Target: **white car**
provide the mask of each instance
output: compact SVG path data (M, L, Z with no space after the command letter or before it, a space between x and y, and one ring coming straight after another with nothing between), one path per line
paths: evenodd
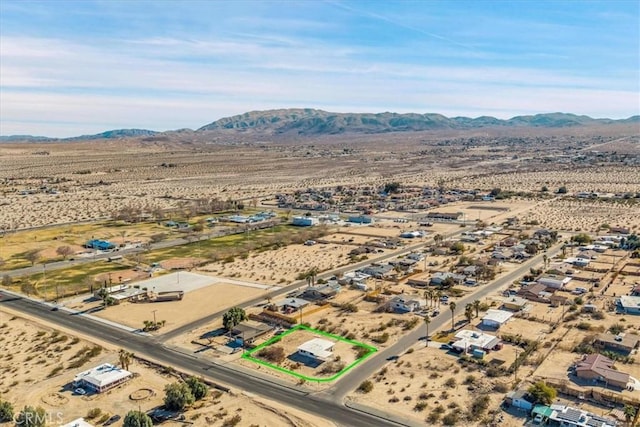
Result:
M86 390L85 390L81 388L77 388L74 390L74 394L81 395L86 395Z
M543 420L543 416L540 414L538 414L534 417L533 422L535 424L541 424Z

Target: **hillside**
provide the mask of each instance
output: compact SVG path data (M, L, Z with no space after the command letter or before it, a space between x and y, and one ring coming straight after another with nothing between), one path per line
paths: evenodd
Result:
M377 133L447 129L471 129L489 127L545 127L554 128L634 121L634 117L619 121L608 119L594 119L590 117L564 113L539 114L528 116L517 116L507 120L484 116L476 118L460 117L449 118L439 114L393 113L334 113L312 109L285 109L281 110L255 111L221 119L202 127L197 131L226 130L254 131L263 133L311 135L353 133Z

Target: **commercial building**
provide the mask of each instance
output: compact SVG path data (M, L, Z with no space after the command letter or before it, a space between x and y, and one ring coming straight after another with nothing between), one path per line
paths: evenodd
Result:
M304 227L317 225L319 222L318 218L312 217L297 216L292 218L292 225L297 226L304 226Z

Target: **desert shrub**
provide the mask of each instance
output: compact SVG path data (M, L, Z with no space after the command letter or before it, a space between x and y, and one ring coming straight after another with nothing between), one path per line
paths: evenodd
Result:
M224 420L222 427L232 427L236 426L241 422L242 418L239 414L234 415L234 416Z
M477 378L473 375L468 375L465 379L463 383L464 384L473 384L476 382Z
M387 342L389 338L389 334L386 332L382 334L377 336L371 337L371 340L375 342L380 344L385 343Z
M469 409L469 419L478 419L488 408L490 403L490 399L488 395L483 395L473 400Z
M195 400L200 400L204 398L207 394L208 388L204 382L199 379L195 377L190 377L185 381L194 396Z
M356 358L361 358L365 356L369 353L369 350L367 348L359 346L354 346L356 350Z
M398 397L394 395L394 396L389 399L390 404L391 403L395 403L399 402L399 398Z
M269 346L260 350L257 354L260 357L271 362L279 364L283 362L286 357L285 352L283 347L279 346Z
M360 384L357 390L362 393L368 393L372 391L374 387L373 383L371 381L367 380Z
M446 415L442 418L442 424L446 426L452 426L456 424L459 420L459 413L457 412L452 411Z
M624 332L625 328L626 327L618 323L616 323L609 328L609 332L613 333L611 334L617 335L623 332Z
M509 391L509 387L507 384L501 383L495 383L493 386L493 391L500 393L505 393Z
M93 408L87 412L86 418L88 419L92 419L96 418L101 415L102 412L100 408Z
M450 377L445 381L444 385L450 388L454 388L456 385L457 384L455 379L454 377Z
M429 425L436 425L440 419L441 416L442 415L434 410L428 416L426 420Z
M428 405L428 403L423 401L416 403L416 405L414 407L414 411L418 412L422 412Z
M587 322L579 322L576 327L581 330L587 330L587 331L591 329L591 324Z

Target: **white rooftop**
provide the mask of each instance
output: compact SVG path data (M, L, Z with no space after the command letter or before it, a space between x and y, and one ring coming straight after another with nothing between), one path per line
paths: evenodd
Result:
M623 295L619 297L620 304L624 307L627 308L640 308L640 296L631 296Z
M495 336L492 335L470 330L462 330L455 334L456 341L453 345L456 349L465 350L473 347L486 349L490 349L499 343L499 339Z
M78 418L66 424L59 426L62 427L95 427L91 424L90 424L83 419L85 418Z
M334 346L334 342L328 340L317 338L308 341L299 346L297 350L306 352L320 358L326 358L330 357L333 353L329 350Z
M502 324L509 320L513 315L513 313L505 310L489 309L486 314L482 319L483 321L486 320L496 322Z
M186 271L178 271L180 272L171 273L135 283L135 285L140 287L141 289L146 287L150 291L157 292L176 291L180 290L186 292L192 291L204 287L214 284L219 281L214 277L193 273Z
M80 373L75 376L74 381L75 382L82 380L99 388L104 387L112 383L128 377L132 375L130 372L108 363L105 363L89 370Z

